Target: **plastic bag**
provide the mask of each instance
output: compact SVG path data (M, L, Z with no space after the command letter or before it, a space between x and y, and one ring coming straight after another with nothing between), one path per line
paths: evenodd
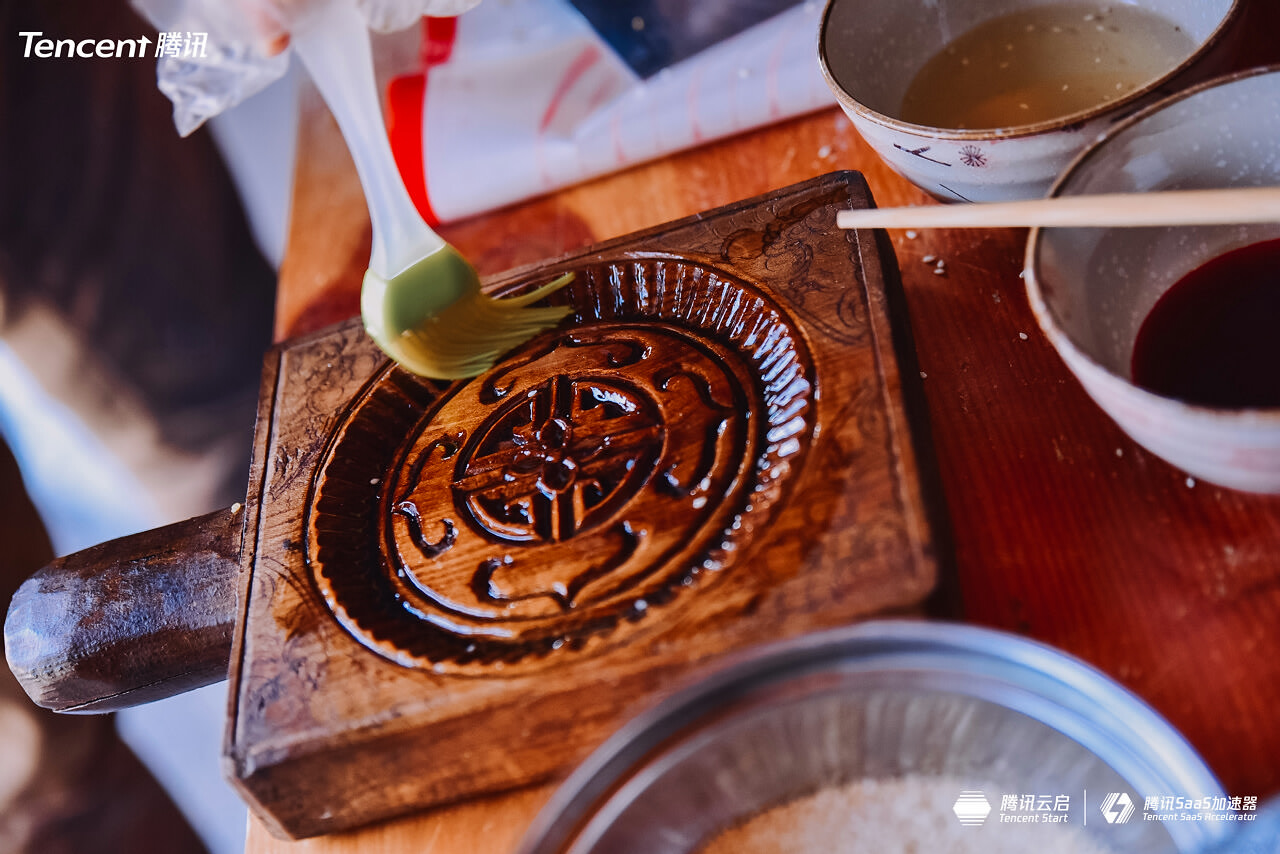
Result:
M316 0L132 0L133 6L153 24L161 34L180 33L188 36L181 49L157 59L157 86L174 103L174 123L181 135L187 136L209 118L231 108L282 77L289 67L288 50L281 50L292 21ZM480 0L357 0L371 28L386 32L411 26L425 15L454 16L476 5ZM201 34L203 38L193 43L190 34Z
M642 77L569 0L503 0L484 4L455 22L426 19L419 69L395 77L388 92L388 122L392 148L411 197L427 222L451 222L750 129L837 104L821 76L815 50L821 3L802 2ZM666 16L637 19L630 26L659 42L693 14L709 14L708 7L672 5ZM720 0L718 10L756 5L755 0Z

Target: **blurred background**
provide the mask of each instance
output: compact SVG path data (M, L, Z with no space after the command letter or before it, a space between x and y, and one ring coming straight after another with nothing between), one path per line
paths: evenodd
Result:
M276 269L283 249L296 119L291 77L183 140L174 130L171 103L157 90L155 59L24 59L17 33L36 30L52 38L135 38L156 32L122 0L2 1L0 9L0 239L0 520L0 593L6 604L21 580L53 558L111 538L190 517L243 499L262 356L271 339ZM0 687L0 852L243 851L244 806L220 777L218 759L225 706L225 683L115 716L56 716L32 706L5 667Z

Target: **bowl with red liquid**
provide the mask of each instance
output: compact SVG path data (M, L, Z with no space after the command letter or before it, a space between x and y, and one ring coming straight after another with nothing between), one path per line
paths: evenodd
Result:
M1250 225L1122 228L1044 228L1032 230L1028 245L1025 276L1031 307L1043 331L1090 396L1137 443L1198 479L1249 492L1280 493L1280 216L1276 222ZM1236 74L1183 91L1114 126L1072 163L1049 192L1058 195L1280 185L1280 66Z

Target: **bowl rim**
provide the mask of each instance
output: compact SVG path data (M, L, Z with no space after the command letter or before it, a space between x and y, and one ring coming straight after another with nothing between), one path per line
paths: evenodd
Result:
M1227 28L1237 19L1243 0L1233 0L1214 30L1178 65L1120 99L1056 118L1025 125L1014 125L1003 128L960 129L935 127L911 123L870 108L857 99L835 76L829 65L826 36L831 13L837 3L854 2L854 0L827 0L818 27L818 56L820 72L839 102L867 120L890 129L915 136L958 141L1001 140L1028 137L1054 131L1072 129L1123 109L1148 96L1185 71L1219 42Z
M1032 311L1042 331L1070 367L1072 358L1078 360L1122 387L1125 391L1150 405L1161 407L1169 414L1194 418L1230 418L1268 429L1280 427L1280 407L1216 407L1193 403L1159 394L1136 384L1129 378L1108 368L1077 344L1064 327L1047 299L1041 281L1041 248L1049 227L1037 226L1031 228L1025 248L1023 270L1024 285ZM1280 79L1280 63L1245 69L1210 79L1172 94L1118 121L1077 154L1054 181L1047 194L1048 198L1060 196L1066 185L1078 171L1099 155L1099 151L1116 137L1172 105L1214 89L1225 88L1255 77L1275 75Z
M570 774L535 817L517 849L518 854L561 854L571 847L603 806L651 758L661 758L664 748L709 720L713 724L731 711L735 701L751 699L754 693L817 673L852 656L873 673L878 661L907 668L899 659L916 662L915 667L951 674L982 673L995 680L1029 673L1035 684L1007 683L1016 690L1052 704L1061 697L1063 715L1078 727L1093 727L1099 740L1129 746L1136 741L1143 755L1135 761L1148 761L1153 755L1172 777L1210 797L1224 794L1219 781L1183 735L1145 701L1100 670L1053 645L1001 630L962 623L899 618L873 620L755 646L730 654L697 671L684 687L630 719ZM932 657L969 667L928 666ZM1040 723L1075 738L1047 720ZM1105 724L1097 716L1111 716Z

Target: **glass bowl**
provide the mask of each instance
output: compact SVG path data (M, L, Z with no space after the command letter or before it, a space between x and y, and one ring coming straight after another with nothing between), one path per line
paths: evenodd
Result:
M768 646L749 653L631 722L576 771L541 812L521 849L524 854L681 854L698 851L716 835L762 812L824 789L876 780L878 785L929 786L933 803L903 823L928 823L937 846L922 850L945 850L941 834L971 835L966 841L988 851L1010 836L1011 815L1035 813L1045 797L1064 818L1043 828L1045 843L1068 827L1103 850L1121 852L1192 852L1218 840L1216 822L1143 820L1147 797L1223 798L1218 782L1181 736L1139 699L1097 671L1049 647L1008 634L960 625L910 621L878 621ZM851 838L831 850L875 850Z

